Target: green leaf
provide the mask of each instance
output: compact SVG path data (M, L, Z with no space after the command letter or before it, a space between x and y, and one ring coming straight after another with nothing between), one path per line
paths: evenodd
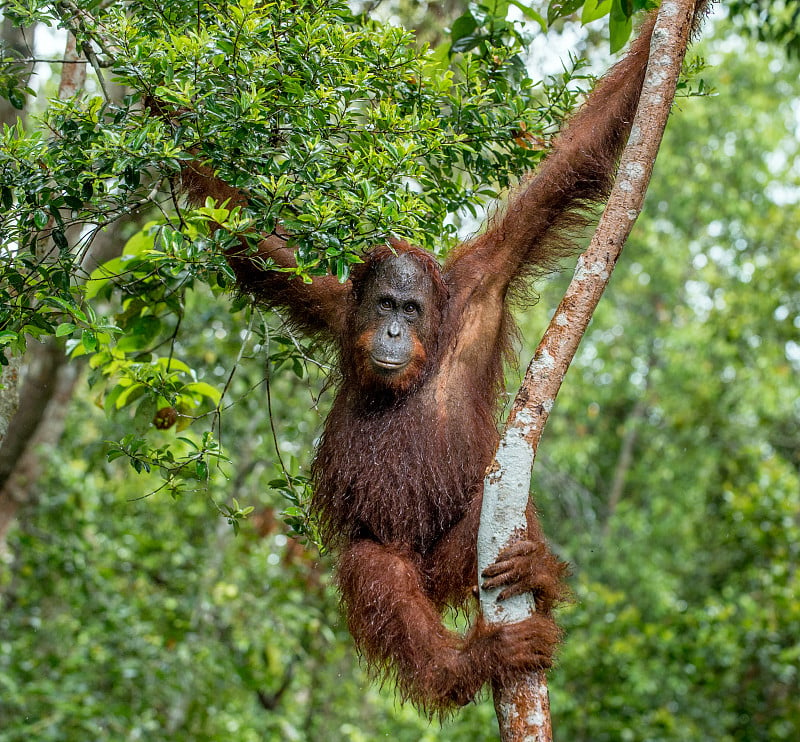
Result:
M153 223L149 223L136 233L127 241L123 250L123 255L140 255L147 251L152 249L154 244L154 236L152 228Z
M69 250L69 246L68 241L64 232L60 227L54 227L51 233L51 237L55 245L61 252L65 252Z
M184 362L174 357L169 358L165 357L161 357L154 361L154 364L168 373L177 373L181 372L192 375L192 369Z
M214 405L218 405L221 400L221 392L213 386L205 382L194 382L185 386L182 391L189 394L202 396L211 400Z
M453 43L450 50L454 53L458 53L470 51L478 46L489 37L484 34L477 34L475 35L468 35L461 37L458 41Z
M87 352L94 352L97 348L98 345L97 338L94 332L88 329L84 329L81 338L81 342L83 346Z
M145 385L141 383L133 383L118 394L114 402L116 409L121 409L125 406L132 403L142 395L146 389Z
M505 20L509 9L510 0L483 0L480 7L485 8L492 20Z
M625 12L621 4L621 0L612 0L612 5L610 15L609 29L610 35L610 49L611 53L615 53L623 48L632 33L632 19Z
M337 277L340 283L344 283L348 280L350 273L350 264L346 261L342 259L338 259L336 263L336 271Z
M8 100L16 110L23 110L26 103L26 98L24 92L18 88L13 88L8 95Z
M162 329L162 323L160 319L152 315L146 315L132 320L127 326L125 335L118 342L117 347L124 352L129 352L145 350L149 348L158 336Z
M548 25L552 25L557 19L569 16L579 9L583 4L583 0L551 0L548 6L547 13L547 19Z
M75 303L66 300L59 296L47 296L43 301L43 303L56 307L62 310L66 313L75 316L82 321L86 321L87 319L86 315L81 311Z
M510 4L518 8L528 20L532 20L539 24L540 27L543 32L547 30L547 21L542 15L531 7L517 0L510 0Z
M425 70L426 75L440 75L446 72L450 63L450 42L445 41L436 46L428 55L426 59Z
M35 227L40 230L44 229L47 225L49 221L49 215L45 211L41 209L34 210L33 219Z
M70 323L60 323L56 329L55 334L56 337L61 337L65 336L70 335L75 331L77 325Z
M454 46L461 39L471 35L477 29L478 25L474 17L470 13L466 13L454 21L450 31L451 43Z
M612 0L587 0L583 7L581 19L582 24L585 25L606 16L610 13L612 5Z

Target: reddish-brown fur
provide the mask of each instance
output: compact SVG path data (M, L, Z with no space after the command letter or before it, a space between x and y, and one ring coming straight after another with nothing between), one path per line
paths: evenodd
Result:
M588 223L588 210L607 196L619 153L628 134L642 84L653 22L649 19L625 59L600 82L536 174L527 180L484 234L458 248L442 269L426 252L399 242L373 249L344 285L332 277L315 278L311 284L265 268L265 258L282 266L295 265L284 235L275 234L261 242L257 257L243 251L228 256L242 286L264 302L286 309L295 326L309 333L324 335L338 344L341 378L312 469L315 491L312 504L325 543L336 555L338 581L349 626L357 645L372 667L393 673L403 696L434 713L469 702L486 681L504 683L535 668L547 667L560 636L550 611L562 593L563 564L550 553L531 509L526 533L482 577L493 586L504 586L504 595L531 590L537 599L537 613L519 624L488 627L479 617L463 638L443 626L440 614L445 605L465 605L478 581L475 551L484 473L498 441L496 422L503 361L513 332L507 298L524 287L525 279L546 272L574 248L573 236ZM364 352L372 337L369 328L354 333L356 310L376 271L399 256L409 256L425 278L425 315L436 331L414 334L414 362L391 382L375 375ZM199 165L186 171L184 186L194 198L243 199Z

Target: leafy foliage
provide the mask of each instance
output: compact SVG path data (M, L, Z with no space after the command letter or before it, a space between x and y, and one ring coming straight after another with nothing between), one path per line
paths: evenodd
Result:
M152 38L162 59L145 60L159 90L173 90L164 59L173 59L182 78L173 95L194 84L190 66L204 64L233 113L227 121L205 96L169 122L143 115L134 96L115 103L91 95L55 104L41 122L4 131L0 154L2 342L58 335L88 368L90 387L78 386L60 448L41 452L42 473L0 557L0 740L370 740L483 742L497 737L490 703L471 706L442 726L429 724L364 678L340 622L324 559L305 545L315 537L303 510L308 486L303 474L326 405L324 361L271 317L222 296L232 279L219 255L227 233L209 234L211 220L239 235L264 216L206 204L191 210L173 199L168 179L193 152L201 132L217 137L203 156L263 195L271 193L270 167L243 135L251 118L270 153L268 104L244 105L262 78L251 60L269 55L264 43L241 55L246 73L216 70L214 52L198 47L199 36L232 40L233 12L181 1L162 5L144 0L126 18L105 4L83 3L71 14L42 3L14 3L19 18L81 25L101 62L119 54L105 34L133 25L142 51ZM798 232L797 65L765 50L725 41L709 49L716 98L681 102L671 121L642 218L560 398L536 466L537 501L559 552L573 563L575 603L562 613L568 640L550 682L556 734L573 740L795 740L798 735L798 522L800 483ZM412 238L416 229L447 238L438 215L465 203L459 189L470 188L473 207L515 169L537 160L542 139L575 99L570 76L518 102L517 30L485 2L443 47L422 53L403 70L422 70L415 98L429 114L442 101L437 128L395 134L421 144L399 165L442 185L444 195L388 186L363 212L394 219L392 229ZM393 158L364 132L361 139L322 145L343 192L362 199L360 181L378 184ZM376 61L410 53L364 49L373 22L326 4L318 12L338 26L331 38L361 38L351 52ZM310 236L304 252L308 272L348 265L359 235L331 231L344 247ZM525 324L524 337L534 340L563 286L554 280ZM120 241L117 261L84 268L81 259L108 232ZM314 200L286 202L287 215L320 214L333 189L322 183ZM410 87L404 75L376 69L378 102ZM316 91L290 92L305 132L317 125L303 100L332 105ZM418 211L391 216L396 192ZM138 64L121 58L114 74L134 76ZM474 47L449 55L450 44L473 35ZM447 139L470 121L475 141ZM330 74L354 80L355 65L346 61ZM140 498L166 485L174 497ZM194 57L173 54L169 34ZM263 26L273 3L253 9ZM478 140L489 130L499 138L484 149ZM341 162L356 151L367 153L361 164ZM109 463L109 452L142 472ZM268 72L302 80L303 70ZM588 3L582 18L609 6ZM259 44L265 31L242 29ZM514 104L529 113L514 122ZM292 177L311 177L303 165Z
M278 224L291 233L302 276L332 272L344 281L361 251L397 235L440 252L452 243L459 215L476 211L541 157L544 137L576 101L569 74L537 95L521 61L523 38L505 18L509 5L474 6L470 29L481 38L473 45L455 23L448 46L432 52L415 46L413 36L395 25L381 24L339 2L276 2L174 3L168 11L153 3L10 2L5 12L22 24L57 23L73 32L93 67L96 92L50 101L36 127L13 126L0 133L0 230L4 280L0 284L0 345L20 354L30 338L63 337L73 358L87 356L97 400L109 413L132 413L133 434L112 448L112 457L125 455L137 471L157 467L173 494L199 479L196 472L220 454L210 443L226 400L178 352L189 293L208 286L215 295L232 286L232 276L221 252L236 239L271 234ZM180 199L178 175L188 162L208 168L249 196L247 207L230 204L185 205ZM158 427L194 428L195 451L148 443L151 420ZM129 234L123 253L96 269L91 262L94 246L115 230ZM302 347L293 337L286 350L297 373L304 367ZM253 314L247 323L266 346L266 324Z
M14 109L22 110L26 102L26 95L34 93L23 81L27 76L26 65L19 58L19 54L8 48L0 40L0 97L9 101ZM3 188L0 192L3 207L10 208L10 193Z
M796 0L775 0L771 2L763 2L763 0L734 0L729 5L731 16L737 20L746 32L761 40L774 42L782 46L788 55L795 58L800 57L800 2Z
M397 234L430 247L442 248L455 230L446 217L495 193L483 183L502 186L539 156L534 150L519 147L514 136L523 120L530 131L550 124L528 92L531 86L519 62L519 47L495 36L487 39L491 56L459 55L451 71L413 46L407 32L350 15L342 3L244 3L201 5L165 14L138 5L134 15L123 4L85 8L76 32L83 41L112 51L108 63L117 81L132 91L120 103L97 96L51 103L43 123L48 134L12 129L4 133L0 166L4 203L3 234L26 280L16 284L12 318L21 317L46 289L69 301L67 282L74 269L66 232L75 225L90 225L93 232L120 216L149 207L174 207L178 213L167 222L188 241L196 242L171 192L167 202L159 195L188 159L204 163L232 185L248 192L251 206L238 219L234 232L269 234L279 222L294 235L304 269L317 273L331 271L344 279L359 250ZM14 6L22 21L59 14L60 5ZM46 239L59 251L45 266L22 255L40 250ZM193 257L174 244L172 256L187 262ZM92 233L79 236L84 249ZM166 111L155 116L147 105ZM53 329L43 320L40 331Z

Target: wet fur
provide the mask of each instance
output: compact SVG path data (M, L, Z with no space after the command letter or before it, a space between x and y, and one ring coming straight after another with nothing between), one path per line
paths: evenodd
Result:
M487 626L479 616L464 637L445 628L440 615L446 605L466 606L477 583L476 542L484 473L498 441L497 422L503 367L515 331L508 305L535 277L552 270L562 258L575 252L575 239L609 193L620 151L629 133L644 75L653 20L651 15L625 59L602 80L558 140L537 173L525 179L503 212L493 217L485 233L458 248L442 269L428 253L399 241L372 249L344 285L332 277L317 278L310 284L266 267L273 262L290 269L295 262L283 234L271 235L254 252L248 248L232 250L228 257L242 287L261 302L284 309L297 328L332 342L338 350L340 381L312 469L315 490L312 503L325 545L334 553L344 612L356 644L374 670L393 675L403 696L431 713L443 713L470 701L486 682L504 684L529 671L549 665L560 635L550 611L562 596L565 565L550 553L531 506L525 534L484 576L512 592L531 591L537 600L537 614L516 625ZM353 316L376 268L398 253L410 255L432 280L425 310L435 313L436 335L416 339L415 362L390 385L373 375L363 357L367 333L353 333ZM196 202L210 197L241 202L245 196L217 180L206 166L193 164L184 173L184 186Z

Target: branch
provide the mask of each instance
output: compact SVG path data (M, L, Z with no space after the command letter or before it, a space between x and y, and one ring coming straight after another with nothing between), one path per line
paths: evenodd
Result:
M665 0L660 8L652 38L649 61L637 111L612 192L597 229L587 250L579 258L575 274L537 349L508 418L502 440L486 476L478 542L478 571L480 575L524 525L532 466L543 429L565 375L641 208L674 96L695 13L695 0ZM503 742L550 742L552 735L545 673L534 672L512 687L495 687L495 703ZM517 596L500 603L496 591L481 591L481 608L487 623L511 623L525 618L534 608L531 595Z

